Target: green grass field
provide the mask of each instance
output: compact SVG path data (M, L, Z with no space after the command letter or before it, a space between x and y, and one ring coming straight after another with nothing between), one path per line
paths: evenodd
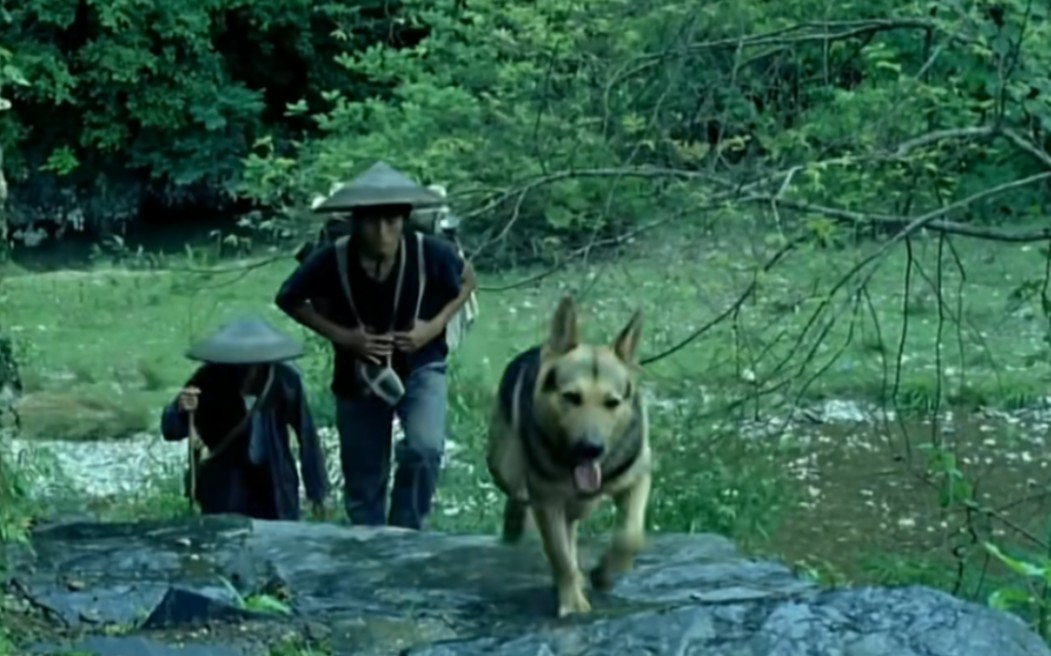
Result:
M1011 410L1042 404L1051 370L1047 356L1047 321L1036 302L1012 297L1018 287L1043 275L1046 257L1035 248L955 242L956 260L946 247L939 275L936 241L917 242L913 249L912 290L904 294L906 250L894 250L860 293L845 286L804 330L837 281L872 248L797 252L761 276L756 271L775 249L729 238L681 239L674 236L638 245L615 259L572 266L529 284L515 285L542 272L518 271L481 275L481 316L453 363L451 436L463 448L443 479L433 525L440 530L495 532L501 505L482 464L485 417L502 367L519 350L541 341L559 295L573 291L582 305L586 336L609 341L637 307L646 313L642 357L662 353L727 311L754 279L758 292L731 315L679 350L647 367L646 378L656 399L651 415L659 468L650 515L653 530L714 531L836 577L898 581L910 567L939 582L945 568L929 575L928 562L941 562L957 531L937 503L938 492L901 462L908 451L923 465L921 445L934 434L923 411L952 407L959 418L980 407ZM27 436L76 440L117 439L137 431L155 431L159 412L194 368L181 354L193 339L238 316L257 313L309 342L309 355L302 360L319 423L330 422L326 347L276 311L271 298L295 262L291 258L251 268L229 263L205 274L177 264L164 271L100 270L5 276L0 287L0 307L16 344L27 389L22 418ZM983 494L1003 502L1032 493L1031 478L1047 479L1043 452L1026 461L1010 457L1028 446L1008 441L1004 426L961 419L950 439L971 474L983 477ZM743 438L747 423L774 417L778 408L830 399L856 400L896 408L904 420L876 426L818 426L767 439ZM140 515L181 505L140 498L122 512ZM897 395L891 399L903 326L907 326ZM1043 507L1029 507L1032 523L1043 523ZM606 511L588 526L593 531L609 524ZM1000 441L986 456L990 434Z
M832 286L863 252L832 250L801 252L758 278L758 293L741 307L735 321L729 317L672 356L653 364L647 375L661 395L710 405L780 384L762 403L767 407L776 398L811 400L836 397L878 401L884 392L885 366L892 378L903 324L908 323L898 401L911 409L924 409L936 403L936 362L942 358L942 402L1012 408L1028 405L1043 397L1051 368L1046 352L1047 321L1040 317L1038 304L1012 301L1011 292L1025 281L1043 276L1044 257L1033 248L958 245L967 272L965 282L947 253L944 259L942 316L930 282L937 275L933 242L914 249L922 270L912 273L912 293L903 299L904 254L896 251L874 275L858 303L842 289L804 336L803 329ZM62 424L64 404L81 426L83 415L96 418L79 437L101 438L151 426L157 410L193 369L181 354L193 339L238 316L258 314L311 341L311 354L301 362L317 389L315 403L322 418L330 412L324 393L327 348L278 312L272 303L273 294L294 263L289 259L252 269L226 264L207 274L177 267L164 271L92 270L6 276L0 283L0 305L19 352L27 388L39 396L29 432L77 439L80 429ZM687 248L654 241L617 260L564 270L534 283L503 291L481 291L482 315L455 362L460 378L491 389L508 359L518 350L543 339L553 307L562 293L573 292L580 298L588 337L609 340L637 307L646 314L642 357L662 352L727 310L755 277L755 270L772 249L753 254L734 241L719 243ZM505 287L535 275L535 270L481 276L486 289ZM110 413L112 425L97 425Z

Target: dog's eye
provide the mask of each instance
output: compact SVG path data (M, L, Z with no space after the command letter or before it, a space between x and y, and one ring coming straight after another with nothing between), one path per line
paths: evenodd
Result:
M609 397L605 399L604 404L605 407L610 410L614 410L619 407L622 402L620 398L614 397Z
M561 396L562 396L563 400L572 405L581 405L583 402L582 396L579 392L570 391L566 392L563 392Z

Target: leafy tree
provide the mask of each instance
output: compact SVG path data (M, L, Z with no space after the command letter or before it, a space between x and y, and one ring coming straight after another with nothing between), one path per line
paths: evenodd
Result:
M308 198L382 158L425 180L451 187L480 260L546 257L677 219L744 226L775 224L784 234L799 230L824 243L851 231L898 230L911 217L949 207L926 227L982 223L981 235L1003 237L988 227L1044 213L1048 192L1039 174L1048 170L1049 21L1045 2L1007 0L994 5L958 0L845 2L799 0L776 7L762 0L714 3L545 0L525 5L504 0L406 0L396 5L220 0L198 3L84 3L71 0L30 0L8 11L4 36L33 85L16 93L13 118L0 129L17 220L42 215L97 226L160 206L194 204L232 212L252 204L281 212L305 207Z
M95 3L76 0L26 0L4 12L3 42L16 53L16 63L33 84L14 93L13 119L0 129L0 141L11 153L4 168L13 184L12 210L18 220L44 218L104 229L112 222L136 218L142 205L231 207L251 143L263 130L287 141L300 140L317 130L306 118L286 115L286 107L317 100L321 92L335 89L350 96L383 94L383 86L343 73L333 58L347 48L363 48L380 38L395 48L419 39L419 34L398 26L386 3L326 3L229 0Z
M380 43L338 58L350 74L393 85L391 97L352 98L336 89L323 94L323 103L296 108L312 115L325 136L302 143L293 155L275 148L276 136L261 139L247 161L243 193L262 202L297 204L382 157L426 180L446 182L466 205L480 249L515 235L513 251L530 257L550 247L619 233L657 217L696 216L715 205L708 218L770 222L756 210L778 208L776 221L790 221L824 240L840 223L902 227L902 215L932 211L993 188L950 214L954 220L993 223L1004 217L1043 213L1047 186L1020 182L1008 198L995 188L1047 171L1049 28L1046 8L1019 1L1001 3L997 12L979 4L943 2L788 3L773 12L765 2L718 3L699 9L686 2L659 3L546 1L522 5L501 0L404 3L403 19L430 31L415 47L395 49Z

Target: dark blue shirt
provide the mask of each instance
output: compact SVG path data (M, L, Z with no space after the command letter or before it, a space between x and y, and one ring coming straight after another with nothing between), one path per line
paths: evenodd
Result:
M460 293L465 263L451 242L433 236L416 233L407 233L404 252L400 252L387 278L380 282L367 275L362 268L352 238L347 245L347 271L355 306L360 316L353 311L347 301L341 280L335 244L328 244L314 251L284 282L274 301L281 310L290 315L305 302L310 301L331 321L347 328L363 326L371 332L385 332L393 324L395 333L411 330L418 296L417 235L422 238L426 281L420 305L419 321L431 320ZM391 364L403 380L416 368L437 361L444 361L448 354L444 328L437 337L414 353L406 354L395 351ZM341 398L352 398L360 392L353 386L352 368L353 356L336 346L331 390ZM391 322L397 273L402 258L406 258L402 293L397 314Z

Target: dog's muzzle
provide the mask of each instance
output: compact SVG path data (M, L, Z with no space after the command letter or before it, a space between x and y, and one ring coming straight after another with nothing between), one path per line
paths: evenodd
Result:
M593 494L601 488L602 482L602 475L600 459L605 450L604 441L591 437L584 437L574 442L571 449L571 454L575 464L573 475L574 484L578 491L587 494Z
M605 450L604 442L598 439L585 437L578 440L572 446L571 453L574 463L581 464L596 460L602 456Z

